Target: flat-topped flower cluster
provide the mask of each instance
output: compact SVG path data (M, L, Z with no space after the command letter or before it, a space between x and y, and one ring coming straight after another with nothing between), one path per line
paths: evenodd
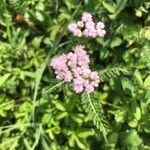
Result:
M84 12L86 13L83 13L81 20L76 22L77 23L73 23L69 24L68 28L71 33L73 33L74 36L80 37L84 36L82 37L93 37L91 38L100 37L104 37L106 33L105 28L104 30L105 26L103 22L100 22L96 23L93 21L93 17L90 13Z
M80 93L85 90L89 93L92 93L98 85L100 81L100 79L97 71L91 71L89 66L90 62L89 56L85 50L85 46L83 45L76 45L78 46L74 47L73 52L71 52L67 54L62 54L61 56L55 57L52 59L51 64L52 68L55 70L56 78L60 80L62 80L66 82L71 82L73 85L74 90L76 93ZM68 27L69 31L75 36L80 37L92 38L99 37L104 37L106 33L104 23L102 22L95 23L91 14L86 12L85 11L82 16L81 20L74 23L69 24Z
M100 79L97 72L95 71L91 71L89 66L90 60L89 61L89 56L85 50L85 46L81 45L77 45L73 50L74 51L67 54L63 54L60 56L53 58L52 62L51 60L51 65L55 71L56 77L58 79L63 80L66 82L72 82L73 84L74 90L76 93L80 93L84 90L90 93L94 91L95 87L98 87L98 85L100 81Z

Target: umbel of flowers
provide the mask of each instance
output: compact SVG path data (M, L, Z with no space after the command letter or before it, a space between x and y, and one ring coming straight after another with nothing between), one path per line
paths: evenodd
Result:
M100 81L99 75L98 75L97 71L91 71L90 66L90 61L89 56L86 51L84 45L77 45L77 46L73 48L73 51L67 54L63 54L60 56L54 57L51 62L51 64L50 64L55 71L56 77L57 79L62 80L66 82L70 82L73 84L73 88L76 93L80 93L85 90L89 93L92 93L98 85ZM104 29L105 25L101 22L96 23L94 22L91 14L84 12L82 16L81 20L74 23L69 24L68 27L69 31L75 36L80 37L84 36L85 37L92 37L94 38L98 36L99 37L103 37L107 33Z

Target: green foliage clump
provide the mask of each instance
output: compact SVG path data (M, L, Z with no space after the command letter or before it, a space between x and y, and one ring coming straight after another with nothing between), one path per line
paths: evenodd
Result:
M106 150L150 150L150 29L150 4L149 0L94 0L69 0L65 1L53 0L0 0L0 103L0 150L13 150L17 149L21 150L25 149L30 150L38 149L45 150L74 150L78 149L89 150L95 150L99 149ZM71 85L56 81L54 73L49 64L53 56L59 54L70 51L72 46L77 42L83 44L85 41L91 61L90 65L98 71L102 81L94 94L83 93L79 96L73 92ZM73 39L67 29L68 24L78 19L84 11L90 12L99 20L105 22L107 33L106 37L102 39L98 38L94 41L87 42L83 39Z

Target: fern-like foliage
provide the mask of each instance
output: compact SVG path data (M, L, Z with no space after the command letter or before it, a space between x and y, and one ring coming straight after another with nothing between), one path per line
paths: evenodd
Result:
M84 92L82 95L81 101L82 99L82 105L85 111L86 112L87 112L89 116L90 116L93 121L94 125L102 132L105 139L107 142L106 136L109 131L109 126L106 120L103 115L101 110L102 110L100 106L96 100L96 99L93 98L92 100L91 97L87 92Z
M64 89L63 88L65 82L64 81L54 80L52 82L51 80L50 86L44 89L43 90L43 94L51 93L52 92L60 89Z
M13 13L23 13L25 10L27 3L26 1L22 0L9 0L8 3L9 4L8 7Z
M108 66L107 68L103 69L99 72L100 77L102 81L107 81L111 79L111 78L115 78L123 74L128 75L130 74L130 71L126 68L122 66L116 66L118 65L114 66Z

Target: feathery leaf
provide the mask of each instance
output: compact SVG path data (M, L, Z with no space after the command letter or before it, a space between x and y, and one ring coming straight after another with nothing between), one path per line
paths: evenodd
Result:
M52 82L51 80L50 86L46 88L43 90L43 94L50 93L56 90L61 88L62 90L62 86L63 86L65 82L64 81L54 80Z
M108 67L100 71L99 74L102 81L107 81L111 78L115 78L121 75L122 74L129 75L130 73L128 69L124 67L120 66L116 66L118 65L115 66L111 67L113 66L108 66Z
M109 131L109 126L101 111L101 108L97 101L95 99L91 99L91 96L86 92L85 91L82 95L82 99L81 97L83 107L85 111L86 111L93 121L94 125L102 132L105 139L107 142L106 136Z
M13 10L11 11L17 13L24 12L26 8L27 2L22 0L9 0L8 4L9 3L9 5L8 5L10 10Z

